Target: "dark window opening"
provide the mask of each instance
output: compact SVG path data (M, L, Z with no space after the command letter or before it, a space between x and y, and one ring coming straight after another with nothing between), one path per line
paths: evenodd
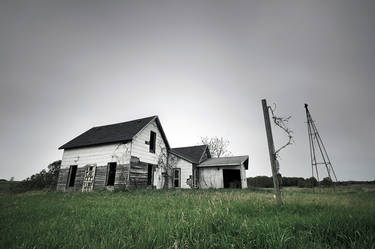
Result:
M193 188L197 188L198 186L199 172L197 167L196 166L195 164L193 167Z
M224 187L225 188L241 188L241 179L240 170L224 169L223 169Z
M150 133L150 137L149 150L151 153L155 153L156 137L156 133L152 131Z
M68 186L70 187L74 187L75 180L76 176L77 169L77 165L72 165L74 166L70 166L69 175L69 179L68 184L69 182Z
M172 170L174 171L173 174L173 185L175 188L179 188L180 186L181 177L180 175L181 169L177 168Z
M152 185L152 178L153 168L152 164L148 164L148 168L147 181L147 185Z
M107 169L108 171L107 186L114 186L115 181L116 169L117 164L114 162L110 163L108 163L108 169Z

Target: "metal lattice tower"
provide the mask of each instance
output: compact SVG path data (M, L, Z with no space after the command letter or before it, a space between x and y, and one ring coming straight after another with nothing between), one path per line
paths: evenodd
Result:
M337 182L337 178L334 170L325 147L319 134L315 124L308 109L308 105L306 104L304 105L306 112L309 141L312 173L312 177L316 177L319 185L319 174L318 165L324 165L327 171L328 176L332 182ZM321 157L317 160L317 155ZM334 180L332 177L333 174ZM315 169L315 174L314 172Z

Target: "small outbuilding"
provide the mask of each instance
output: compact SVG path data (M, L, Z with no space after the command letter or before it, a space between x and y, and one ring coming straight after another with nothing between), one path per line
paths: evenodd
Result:
M199 146L194 146L175 148L170 149L172 158L177 156L177 162L174 164L176 180L174 182L175 187L188 188L200 188L204 189L211 188L247 188L246 171L248 169L249 157L247 156L238 156L228 157L212 158L208 145L197 145Z
M248 156L236 156L232 157L210 158L198 165L198 168L200 173L199 177L200 187L203 188L247 188L246 171L248 168Z

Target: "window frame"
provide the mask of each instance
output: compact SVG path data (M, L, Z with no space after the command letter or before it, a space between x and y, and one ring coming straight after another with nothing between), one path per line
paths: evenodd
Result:
M154 168L152 164L148 164L147 169L147 186L152 186L153 184L153 176L154 170L153 170Z
M156 152L156 136L157 136L156 132L152 131L150 131L150 137L149 148L149 152L154 153Z
M67 185L68 189L70 187L74 187L75 183L75 179L77 174L78 169L78 165L70 165L68 177L67 181ZM74 175L72 174L73 172L74 170Z
M181 187L181 168L173 168L173 188L182 188ZM175 173L176 171L179 172L178 178L176 178ZM176 187L175 185L175 181L178 180L178 186Z
M115 184L116 176L117 166L117 162L110 162L108 163L107 164L107 173L106 186L114 186ZM113 182L112 184L112 178L110 178L111 169L111 165L114 165ZM111 179L111 183L110 185L110 181Z

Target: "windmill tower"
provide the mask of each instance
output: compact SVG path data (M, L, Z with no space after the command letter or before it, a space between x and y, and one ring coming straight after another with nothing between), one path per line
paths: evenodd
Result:
M332 182L336 182L337 178L334 170L325 147L319 134L314 121L313 120L309 111L307 103L304 106L306 111L307 121L308 134L309 138L310 154L311 159L312 177L316 177L319 185L319 166L324 165L326 169L328 177Z

